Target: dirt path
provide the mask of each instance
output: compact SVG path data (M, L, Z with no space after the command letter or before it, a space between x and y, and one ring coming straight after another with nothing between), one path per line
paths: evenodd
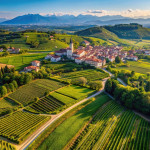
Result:
M16 145L14 146L18 149L16 150L25 150L38 136L48 127L54 122L61 117L66 113L70 111L72 109L85 102L91 98L96 96L102 93L103 91L104 93L104 86L101 90L94 94L86 98L70 107L56 115L51 115L51 119L40 127L40 128L35 131L32 135L27 138L27 140L25 140L22 144L18 145ZM104 81L103 79L103 86L107 80L106 78Z

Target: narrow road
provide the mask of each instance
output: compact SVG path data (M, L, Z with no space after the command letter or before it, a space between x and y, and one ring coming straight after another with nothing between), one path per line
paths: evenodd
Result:
M127 86L127 84L119 78L116 79L122 84L122 85ZM104 71L108 73L109 73L110 76L113 77L115 76L110 72L104 68L103 69Z
M103 85L103 87L101 90L90 96L84 99L70 107L56 115L51 115L51 119L38 129L30 136L21 144L20 145L16 145L14 146L18 149L16 150L25 150L38 136L48 127L55 121L61 117L66 113L70 111L72 109L85 102L91 98L92 98L98 95L103 92L104 92L104 87ZM103 84L104 85L108 78L107 78L103 80Z

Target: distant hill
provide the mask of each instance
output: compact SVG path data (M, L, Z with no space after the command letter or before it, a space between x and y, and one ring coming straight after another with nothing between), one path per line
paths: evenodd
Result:
M100 38L105 39L113 40L115 41L120 39L118 38L129 39L150 39L150 29L148 28L143 27L142 25L136 24L119 24L121 25L109 26L97 27L93 27L88 29L76 32L75 34L82 36L91 36Z
M0 23L6 21L8 19L4 18L0 18Z

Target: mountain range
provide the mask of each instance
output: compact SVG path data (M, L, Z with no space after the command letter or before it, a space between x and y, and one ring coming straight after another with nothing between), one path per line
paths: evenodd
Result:
M137 19L130 18L121 16L120 15L108 16L103 16L101 17L89 15L81 15L81 14L77 16L71 15L66 15L58 16L54 15L48 16L44 16L37 14L26 14L28 15L19 16L10 20L5 20L2 22L0 18L0 24L7 25L50 25L54 26L71 25L108 25L123 24L136 23L144 25L150 25L150 18L146 19L141 18Z

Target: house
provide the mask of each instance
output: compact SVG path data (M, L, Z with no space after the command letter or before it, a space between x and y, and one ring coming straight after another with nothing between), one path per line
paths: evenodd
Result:
M72 56L77 57L81 57L85 55L86 54L84 50L78 50L72 54L74 55Z
M38 66L40 66L40 62L41 61L36 60L32 61L32 66L40 67Z
M136 61L138 60L138 57L131 54L132 55L128 55L126 58L126 59Z
M110 62L111 62L115 61L115 57L110 55L109 54L108 58Z
M51 62L57 62L61 60L61 57L56 55L51 55Z
M84 62L85 59L82 57L77 57L73 60L75 60L75 63L80 64L83 62Z
M0 52L3 52L3 48L0 48Z
M25 67L24 70L25 72L29 72L33 70L35 70L37 73L40 69L40 68L36 66L27 66L29 67Z
M50 60L52 56L53 55L49 54L45 57L46 60Z
M87 46L90 45L90 44L91 43L86 40L85 40L81 43L84 44Z
M103 66L102 60L90 58L86 58L85 61L85 63L95 67L98 68Z
M20 49L18 47L17 49L13 47L9 48L6 50L10 53L14 54L18 54L20 51Z
M148 50L143 52L145 52L145 55L150 55L150 50Z

